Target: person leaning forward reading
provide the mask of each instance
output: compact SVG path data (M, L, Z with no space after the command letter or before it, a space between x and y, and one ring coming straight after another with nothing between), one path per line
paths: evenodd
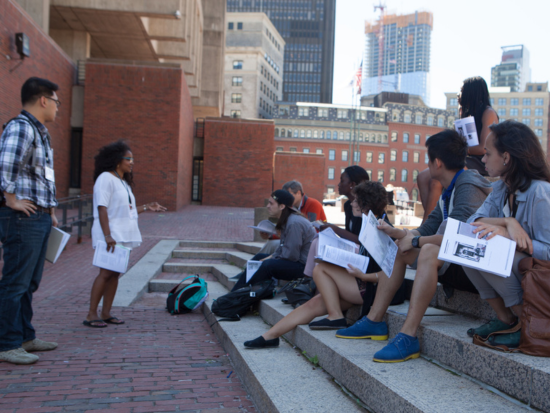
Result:
M232 291L239 289L248 284L256 284L272 278L280 279L288 281L303 277L304 267L311 244L316 234L315 230L307 219L293 208L294 198L290 192L281 189L273 192L268 200L267 209L269 216L277 219L276 229L281 232L280 245L272 255L262 254L257 254L251 259L263 261L260 267L248 282L246 282L246 271L242 272Z
M429 160L428 164L431 176L439 181L445 189L439 203L430 214L426 222L415 230L411 231L394 228L382 222L378 228L396 240L399 247L391 277L381 276L379 282L374 302L368 314L349 328L337 332L337 337L348 339L387 339L388 329L384 317L392 298L403 281L407 264L417 269L410 300L410 305L405 323L399 333L382 349L375 354L373 360L379 362L398 362L418 357L420 351L416 331L440 281L457 288L475 291L460 266L443 262L437 259L443 236L445 220L449 217L465 222L480 206L491 191L491 184L474 170L464 170L467 148L466 140L454 130L445 130L429 138L426 144Z
M57 347L57 343L44 341L36 338L36 333L31 321L33 315L32 304L33 293L38 289L41 280L48 240L52 226L58 226L54 208L57 207L52 145L50 136L44 124L55 120L60 103L56 94L59 86L47 80L34 77L29 79L22 85L21 96L23 108L20 115L8 122L0 140L0 188L3 194L0 203L0 239L3 245L3 258L4 262L0 284L0 360L16 364L32 364L40 358L28 352L52 350Z

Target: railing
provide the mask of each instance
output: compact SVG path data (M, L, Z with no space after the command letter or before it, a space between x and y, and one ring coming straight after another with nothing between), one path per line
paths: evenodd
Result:
M58 199L58 206L56 209L56 215L59 222L57 227L69 233L72 233L73 227L77 227L77 242L81 244L82 235L90 235L93 221L93 195L83 195L81 196L75 196L66 198Z

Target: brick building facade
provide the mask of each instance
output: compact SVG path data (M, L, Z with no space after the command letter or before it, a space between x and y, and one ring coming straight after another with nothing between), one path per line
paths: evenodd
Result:
M320 201L322 200L326 191L324 181L318 177L324 176L326 159L324 154L306 153L275 152L273 163L273 190L280 189L287 182L293 180L299 181L302 185L306 195Z

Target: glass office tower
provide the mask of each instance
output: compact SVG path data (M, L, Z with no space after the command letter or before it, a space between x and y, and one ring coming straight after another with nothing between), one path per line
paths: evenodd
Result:
M335 0L227 0L227 12L265 12L286 42L284 56L283 81L283 101L295 102L300 101L309 102L332 103L335 25Z

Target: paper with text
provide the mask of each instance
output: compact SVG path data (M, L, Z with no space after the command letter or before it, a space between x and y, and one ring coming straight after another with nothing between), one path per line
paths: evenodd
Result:
M98 241L95 251L93 262L94 266L120 273L125 273L127 269L131 250L121 245L116 245L114 251L107 251L107 244L103 241Z
M262 263L262 261L250 260L247 262L246 275L246 282L247 284L252 277L257 271L260 267Z
M509 277L511 273L516 247L516 242L498 235L489 240L478 238L478 234L474 234L473 230L477 227L449 218L446 227L441 247L439 252L438 259L449 262L487 272L503 277Z
M347 269L349 264L359 269L364 273L366 273L369 261L368 257L352 252L347 251L328 245L324 249L322 255L318 255L316 259L326 262L334 264Z
M456 131L462 136L466 139L468 146L475 146L479 145L479 140L478 136L474 117L470 116L465 118L459 119L454 122Z
M392 272L398 248L394 241L386 234L382 231L378 230L378 221L372 212L370 210L368 216L363 213L362 226L359 236L359 240L380 267L385 274L390 277Z
M318 256L322 256L327 245L344 250L349 252L354 253L358 252L358 245L351 241L349 241L339 237L331 228L328 228L323 231L319 233L319 239L317 253Z

